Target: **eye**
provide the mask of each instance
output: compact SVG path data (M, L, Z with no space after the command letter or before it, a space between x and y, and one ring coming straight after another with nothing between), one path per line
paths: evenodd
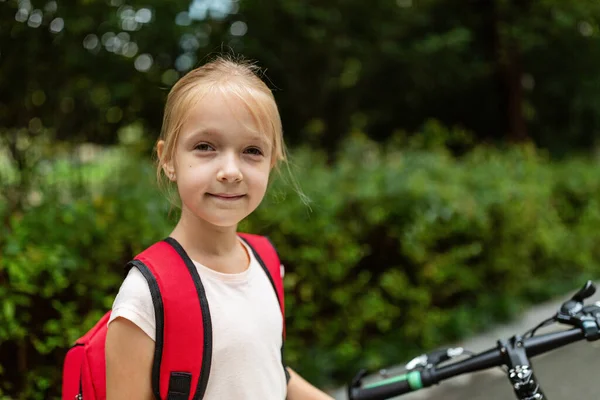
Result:
M259 156L263 156L263 152L259 148L255 147L250 147L245 150L245 152L248 154Z
M207 143L199 143L193 148L196 150L204 152L213 151L215 150L214 147Z

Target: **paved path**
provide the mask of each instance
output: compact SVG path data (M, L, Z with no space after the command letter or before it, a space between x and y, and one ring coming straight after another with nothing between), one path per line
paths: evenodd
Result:
M548 399L555 400L571 399L594 400L600 399L600 340L592 343L582 341L534 358L532 361L535 373ZM458 377L445 381L434 387L396 398L406 400L507 400L515 398L506 375L498 368ZM516 333L521 334L558 310L561 303L573 294L570 293L560 299L534 307L526 312L517 320L510 324L499 326L483 334L452 345L461 346L476 352L487 349L495 345L497 339L509 337ZM336 400L347 400L345 389L341 389L332 394ZM600 292L586 302L600 301ZM541 333L554 329L548 328ZM556 329L563 329L558 324Z

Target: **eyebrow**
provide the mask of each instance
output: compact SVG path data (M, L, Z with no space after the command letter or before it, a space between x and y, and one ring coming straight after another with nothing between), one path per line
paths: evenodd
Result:
M217 129L211 128L202 128L191 133L188 140L195 139L202 136L210 136L219 137L223 135L223 133ZM261 143L264 145L268 145L268 141L264 135L263 136L256 134L251 134L253 135L247 138L250 141L256 141Z

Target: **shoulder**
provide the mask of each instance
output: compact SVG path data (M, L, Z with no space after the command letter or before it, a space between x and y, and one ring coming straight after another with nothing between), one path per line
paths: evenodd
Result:
M121 286L112 306L112 311L109 323L118 317L122 317L132 322L145 332L149 336L153 339L155 338L155 316L152 298L148 284L141 272L136 268L131 268Z
M115 304L120 304L129 299L138 298L144 299L146 292L151 301L150 290L147 282L142 274L137 268L133 267L129 271L126 277L122 283L116 298L115 300ZM113 309L115 308L113 304Z

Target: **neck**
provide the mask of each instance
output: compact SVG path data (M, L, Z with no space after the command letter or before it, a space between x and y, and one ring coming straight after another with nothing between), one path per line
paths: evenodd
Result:
M181 218L176 226L170 236L177 240L190 255L202 255L208 257L220 256L230 254L239 246L237 235L237 225L229 227L222 227L213 225L197 217L183 206Z

